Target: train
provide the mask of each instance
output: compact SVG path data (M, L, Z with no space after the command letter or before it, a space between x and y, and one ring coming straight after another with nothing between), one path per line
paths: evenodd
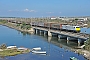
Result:
M37 22L32 22L32 26L34 26L46 28L56 30L66 31L71 32L75 32L79 33L81 29L80 30L80 26L74 25L63 24L57 23L49 23Z

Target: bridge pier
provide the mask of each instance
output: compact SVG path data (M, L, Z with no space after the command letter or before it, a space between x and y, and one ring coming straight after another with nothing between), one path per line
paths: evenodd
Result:
M36 29L35 31L37 35L38 31L38 30Z
M61 39L62 36L60 35L58 35L58 39Z
M41 36L42 32L42 31L39 31Z
M44 35L45 37L47 32L45 31L44 31Z
M52 37L52 35L50 31L48 31L48 37Z
M82 40L78 38L78 46L80 46L81 41Z
M44 30L44 32L44 37L46 34Z
M52 37L48 37L48 42L50 42Z
M69 42L70 37L67 37L67 45Z

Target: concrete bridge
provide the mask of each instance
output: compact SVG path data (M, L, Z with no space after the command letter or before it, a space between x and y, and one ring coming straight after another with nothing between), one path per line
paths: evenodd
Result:
M79 46L81 42L85 43L83 42L86 41L89 37L89 35L88 34L76 33L63 31L56 30L45 28L32 26L35 31L36 35L38 32L40 35L43 34L49 36L47 37L52 37L53 35L57 37L59 38L57 39L66 38L67 42L67 43L71 40L77 40Z

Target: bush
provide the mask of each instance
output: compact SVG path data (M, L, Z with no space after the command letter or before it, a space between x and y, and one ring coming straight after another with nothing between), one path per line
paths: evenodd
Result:
M0 44L0 49L6 49L7 48L6 44L2 44L1 46Z
M29 25L24 24L26 23L22 23L21 28L22 29L27 29L27 30L31 28L31 26Z
M29 25L27 25L26 28L27 29L31 28L31 26Z
M20 26L20 24L17 24L17 26Z
M85 44L85 48L86 50L90 50L90 36L89 34L89 39L85 41L87 42L83 43Z

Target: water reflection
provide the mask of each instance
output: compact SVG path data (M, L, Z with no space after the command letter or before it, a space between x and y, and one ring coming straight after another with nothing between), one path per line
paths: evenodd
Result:
M48 42L50 43L52 37L48 37Z
M55 37L48 37L48 42L49 42L58 46L61 47L63 46L67 48L67 47L74 48L78 46L77 42L73 41L69 41L67 44L67 40L63 39L59 39Z

